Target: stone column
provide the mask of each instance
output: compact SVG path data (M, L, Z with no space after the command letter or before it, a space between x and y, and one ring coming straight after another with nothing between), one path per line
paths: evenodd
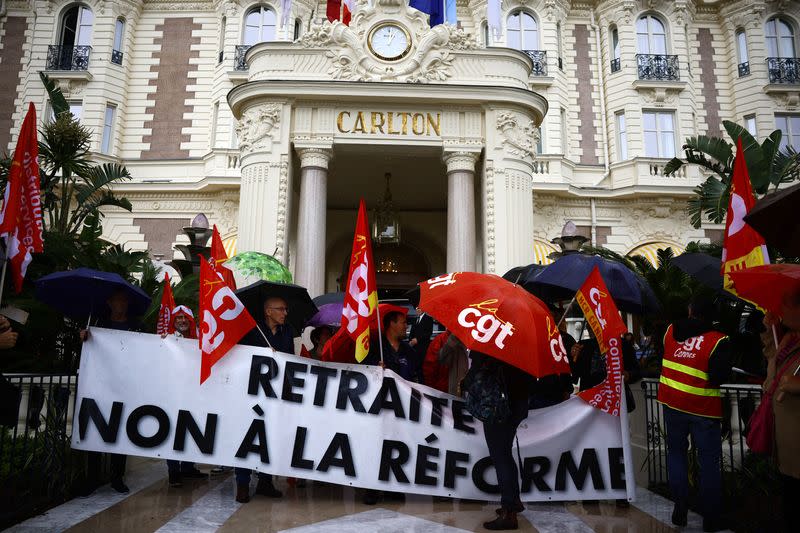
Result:
M478 154L473 152L462 152L446 152L443 158L447 168L448 184L447 223L447 250L446 263L448 272L461 271L475 271L476 245L475 220L475 195L474 191L475 165Z
M324 293L327 201L327 186L328 164L332 156L332 150L325 148L297 148L300 159L300 197L298 217L297 252L295 282L307 288L310 295L314 297Z

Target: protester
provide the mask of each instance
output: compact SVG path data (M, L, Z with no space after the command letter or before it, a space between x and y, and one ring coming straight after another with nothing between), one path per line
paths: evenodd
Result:
M11 324L5 316L0 315L0 350L3 350L13 348L16 344L18 337L18 333L17 333L11 329Z
M281 297L268 297L264 303L264 319L256 319L257 326L247 335L243 338L240 344L263 347L270 347L280 352L294 354L294 338L291 328L286 322L288 314L288 303ZM250 501L249 488L251 473L250 468L234 468L237 487L236 501L240 503L246 503ZM271 474L259 472L255 494L262 495L272 498L281 498L284 494L274 486Z
M606 377L605 358L601 352L593 333L590 328L590 338L585 340L579 341L572 345L568 352L570 355L569 361L574 385L579 385L580 391L587 390L603 382Z
M450 335L444 343L439 351L438 360L440 364L448 368L448 388L447 392L454 395L460 395L460 386L461 382L468 370L468 360L466 348L456 336Z
M800 290L784 295L782 301L782 316L779 320L769 313L765 318L765 347L764 354L767 359L767 377L764 383L764 390L769 390L777 378L777 388L772 398L772 407L774 414L774 454L782 481L783 518L786 533L796 529L794 507L800 499L800 430L800 375L800 296ZM773 326L776 330L785 330L776 349L772 334Z
M322 356L323 348L327 342L334 334L333 328L329 326L320 326L311 331L310 338L312 345L312 349L308 352L310 357L316 360L321 360Z
M519 474L512 450L518 424L527 417L529 396L532 384L531 376L514 367L480 352L471 351L469 356L472 362L470 369L465 378L465 386L477 372L481 371L498 374L499 382L505 385L505 392L510 410L510 417L500 421L484 420L484 434L490 456L495 467L501 498L501 508L497 510L496 518L483 524L487 530L513 530L518 528L517 513L524 510L520 497Z
M449 331L438 335L429 343L423 363L423 375L425 384L442 392L449 393L449 378L450 370L448 365L444 364L439 361L439 355L442 348L450 336Z
M669 485L675 503L672 515L672 524L686 527L688 508L688 438L690 434L698 455L699 469L699 492L704 531L718 531L722 529L721 520L721 430L722 404L719 386L729 377L731 369L729 344L725 335L712 328L714 305L709 298L699 297L690 302L688 317L669 326L664 337L664 355L657 400L662 403L667 436L667 462Z
M96 326L111 329L123 331L142 331L142 324L134 317L129 316L128 312L129 304L129 295L125 289L117 289L108 299L106 303L110 312L96 321ZM127 456L118 454L110 454L111 486L114 490L120 493L128 493L129 489L123 480L126 468ZM85 496L91 493L97 488L100 469L101 454L97 452L87 452L87 460L88 482L84 492ZM80 330L80 339L85 342L91 337L88 329Z

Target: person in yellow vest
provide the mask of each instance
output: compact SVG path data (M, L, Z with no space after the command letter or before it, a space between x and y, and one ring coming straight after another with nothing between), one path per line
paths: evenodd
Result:
M731 367L730 349L727 336L711 327L715 304L708 298L700 297L693 300L689 306L688 318L676 322L668 327L664 337L664 353L657 400L662 404L666 429L668 479L675 505L672 515L673 524L686 527L688 510L688 438L690 434L698 455L699 469L699 493L704 531L718 531L723 529L721 522L721 428L722 406L720 384L729 378Z

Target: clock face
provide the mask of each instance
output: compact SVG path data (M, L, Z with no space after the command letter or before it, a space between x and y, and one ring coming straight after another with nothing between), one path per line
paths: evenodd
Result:
M391 61L398 60L404 57L410 51L411 45L410 37L407 31L399 25L391 23L386 23L375 27L370 33L368 39L369 49L380 59Z

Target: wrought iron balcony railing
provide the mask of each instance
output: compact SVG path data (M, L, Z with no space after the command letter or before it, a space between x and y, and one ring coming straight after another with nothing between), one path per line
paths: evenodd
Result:
M738 65L738 71L739 77L741 77L746 76L750 74L750 67L749 62L743 62Z
M248 66L245 60L245 56L251 45L238 45L235 47L234 62L234 70L239 71L244 71L248 70Z
M621 70L621 60L620 58L616 58L611 60L610 64L611 72L613 73L617 72Z
M768 57L767 62L769 82L777 84L795 84L800 83L800 58L784 58Z
M47 70L64 71L84 71L88 70L90 55L92 47L84 45L76 46L48 45Z
M122 65L123 59L123 53L120 51L116 50L112 50L111 57L111 62L118 65Z
M678 81L680 78L679 74L678 55L643 54L636 54L639 80L657 80Z
M522 52L526 54L532 60L533 66L531 73L532 76L547 76L547 52L540 50L522 50Z
M223 62L224 58L224 52L223 50L219 50L218 53L218 64L220 64Z

